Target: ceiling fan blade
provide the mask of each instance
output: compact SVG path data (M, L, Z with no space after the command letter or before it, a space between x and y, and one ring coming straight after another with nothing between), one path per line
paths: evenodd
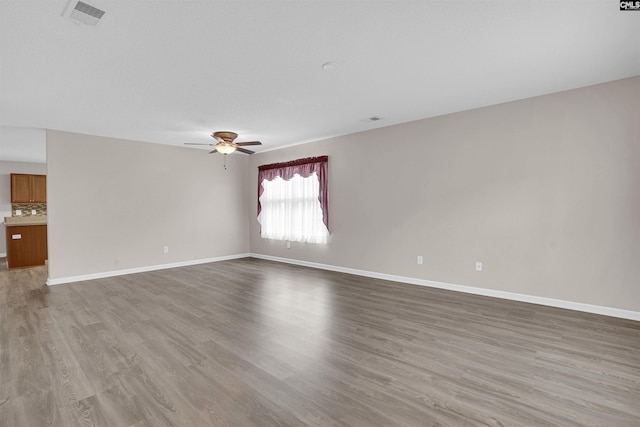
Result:
M186 145L200 145L204 146L208 145L212 145L214 144L202 143L183 143Z
M262 145L260 141L251 141L247 142L240 142L234 144L237 146L245 146L258 145Z
M215 148L213 151L209 152L209 154L215 153L219 153L218 152Z
M241 148L237 147L239 148L236 148L236 152L237 151L248 154L254 154L255 152L253 151Z

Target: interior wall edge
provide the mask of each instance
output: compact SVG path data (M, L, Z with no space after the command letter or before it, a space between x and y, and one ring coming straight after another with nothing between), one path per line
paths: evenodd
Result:
M216 262L249 257L250 253L244 253L242 254L237 254L210 258L184 261L164 264L109 271L82 275L65 277L52 279L48 277L46 284L49 286L105 278L160 270Z
M631 320L640 321L640 312L611 307L601 306L537 296L462 285L388 274L351 268L286 258L255 253L251 253L250 256L255 258L309 267L390 281L429 287L466 293L475 295L491 297L558 308Z

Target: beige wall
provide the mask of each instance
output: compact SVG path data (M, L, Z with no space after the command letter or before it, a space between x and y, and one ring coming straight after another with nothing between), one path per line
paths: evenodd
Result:
M370 271L636 311L640 311L640 130L640 76L586 88L418 121L264 153L251 156L248 186L251 232L251 251L255 253ZM325 154L329 155L329 194L331 237L328 245L294 244L287 250L284 242L261 239L255 218L257 165ZM475 272L475 261L483 261L484 272ZM416 265L417 255L424 256L424 265Z
M49 277L53 280L77 276L240 254L250 252L247 228L247 199L244 193L247 165L247 159L241 156L229 156L227 171L223 169L222 156L208 155L206 151L55 131L47 131L49 251ZM169 246L169 254L162 253L164 245Z
M47 166L43 163L31 163L8 161L0 161L0 249L1 256L6 256L6 242L5 238L6 230L3 221L5 216L11 216L11 192L10 173L43 174L47 174Z
M229 170L224 171L221 158L198 150L52 131L47 131L50 278L54 279L231 255L249 252L350 268L635 311L640 311L640 121L640 76L611 83L364 132L250 156L228 156ZM255 218L257 165L328 153L331 236L328 245L285 243L261 239ZM484 272L474 272L474 261L484 262ZM424 265L416 265L416 255L424 256ZM164 244L170 247L169 255L161 253Z

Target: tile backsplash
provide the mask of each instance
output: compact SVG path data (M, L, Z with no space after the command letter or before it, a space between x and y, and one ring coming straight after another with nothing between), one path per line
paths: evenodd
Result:
M31 212L32 210L36 210L35 216L46 216L47 214L47 203L16 203L12 205L12 216L33 216ZM18 209L22 213L19 215L17 213Z

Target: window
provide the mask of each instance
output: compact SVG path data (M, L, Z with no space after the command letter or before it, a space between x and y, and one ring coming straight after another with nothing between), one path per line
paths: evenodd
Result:
M326 243L329 234L328 225L327 180L328 156L301 159L289 162L259 166L258 189L258 221L261 225L261 236L264 238L315 243Z

